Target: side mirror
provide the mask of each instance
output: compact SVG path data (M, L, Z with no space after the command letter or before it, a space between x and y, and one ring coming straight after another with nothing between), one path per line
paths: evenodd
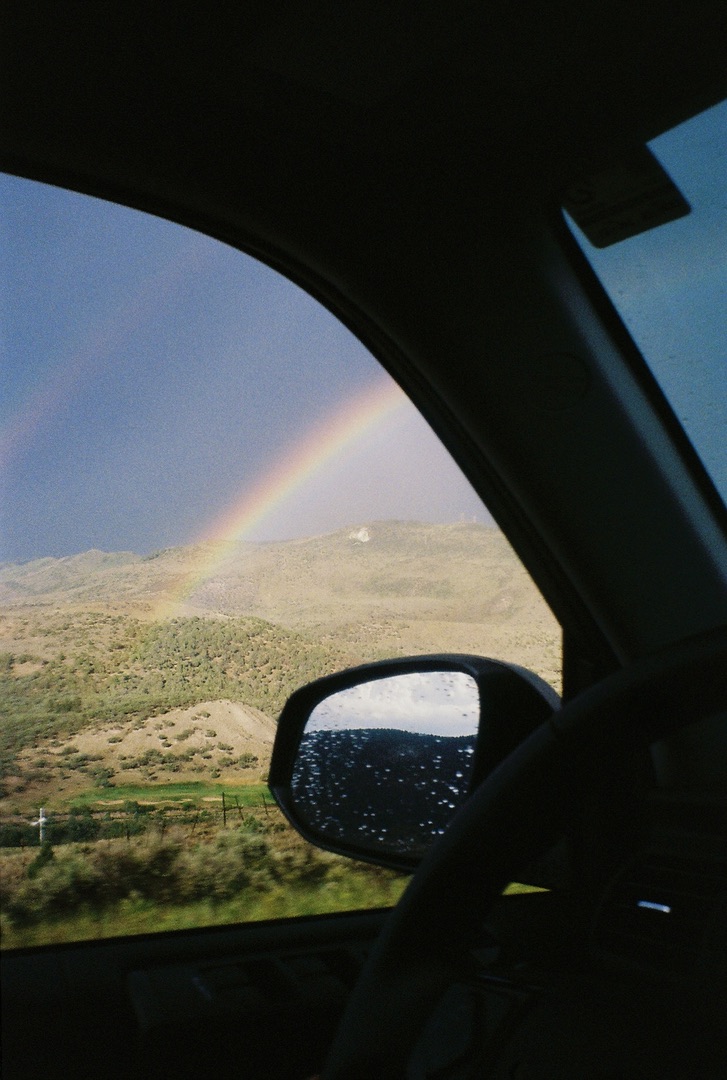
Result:
M471 792L487 774L560 705L558 696L542 679L514 665L470 656L444 654L386 661L352 669L311 683L291 695L280 716L268 782L275 800L296 829L311 842L338 853L399 869L413 870Z

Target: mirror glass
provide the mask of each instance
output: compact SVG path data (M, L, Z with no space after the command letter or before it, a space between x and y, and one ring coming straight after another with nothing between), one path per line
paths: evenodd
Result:
M324 838L402 857L420 857L444 829L469 792L480 713L479 689L473 676L457 671L432 671L402 674L367 682L332 694L313 709L303 735L291 783L291 795L299 816Z

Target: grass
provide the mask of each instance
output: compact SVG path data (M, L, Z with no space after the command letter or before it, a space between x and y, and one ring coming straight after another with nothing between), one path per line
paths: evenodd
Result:
M0 940L3 950L174 931L343 912L387 908L395 905L406 884L406 878L379 884L353 880L294 890L280 888L259 896L241 898L220 903L201 901L182 905L166 906L142 899L127 899L96 913L90 909L28 927L16 927L0 915Z
M69 844L54 849L4 850L0 853L0 888L2 893L1 942L3 949L213 926L387 907L396 903L406 883L405 876L315 850L289 830L278 832L273 823L245 819L244 823L199 838L178 826L163 837L158 833L136 838Z
M347 911L388 908L396 904L407 883L408 878L367 879L360 874L342 875L337 879L315 887L279 888L261 895L245 896L221 903L205 901L172 906L162 905L143 899L124 900L99 912L85 910L33 926L16 927L0 916L2 949L11 949L161 932L188 930L250 922L319 915ZM514 883L505 889L505 894L546 891L537 887Z
M196 804L203 800L214 799L222 801L222 795L233 804L236 799L240 805L245 807L272 805L272 800L267 785L262 783L232 784L201 781L158 783L146 785L139 784L117 785L111 788L96 788L74 795L70 801L74 806L88 806L94 804L106 804L118 802L133 801L145 804L157 804L167 802L192 802Z

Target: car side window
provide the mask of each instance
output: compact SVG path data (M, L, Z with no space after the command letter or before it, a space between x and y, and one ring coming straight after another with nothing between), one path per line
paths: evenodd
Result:
M6 712L1 728L0 853L3 946L13 947L387 905L402 891L402 876L314 850L287 827L266 791L267 770L277 716L288 694L312 678L373 659L438 651L474 653L519 662L559 687L560 628L487 510L406 396L354 336L307 294L262 264L208 237L124 207L6 176L2 180L7 347L1 399L0 693Z

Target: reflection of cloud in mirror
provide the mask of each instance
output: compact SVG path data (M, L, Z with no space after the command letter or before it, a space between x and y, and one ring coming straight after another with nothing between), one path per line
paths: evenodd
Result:
M474 678L462 671L434 671L403 674L367 682L333 694L315 707L306 726L306 732L326 730L346 730L366 728L388 728L425 734L460 736L476 733L479 721L479 691Z

